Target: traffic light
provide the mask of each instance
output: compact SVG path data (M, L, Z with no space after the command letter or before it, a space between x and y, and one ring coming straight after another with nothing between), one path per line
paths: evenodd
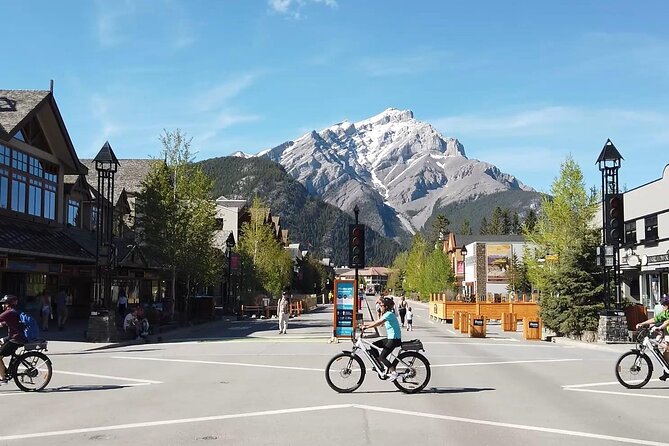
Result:
M624 224L623 201L623 194L606 194L606 226L605 230L607 237L607 243L612 244L622 244L624 241Z
M349 267L354 268L365 268L365 226L361 224L349 224Z

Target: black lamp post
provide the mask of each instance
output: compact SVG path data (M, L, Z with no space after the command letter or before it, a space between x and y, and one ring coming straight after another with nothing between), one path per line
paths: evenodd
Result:
M226 244L228 260L228 269L227 292L227 304L232 307L232 296L231 273L231 266L232 250L236 244L235 241L234 236L231 231L226 240ZM239 318L240 314L238 311L238 316Z
M97 174L97 191L96 252L96 286L94 299L95 306L111 310L111 275L115 260L115 249L112 243L113 234L114 186L114 177L120 163L116 157L108 141L107 140L94 159L95 167Z
M618 172L623 158L609 138L605 144L596 162L602 174L602 198L603 230L602 245L599 250L599 261L604 267L604 286L605 308L609 309L615 295L615 305L617 309L621 309L621 289L620 284L621 278L619 250L622 236L624 232L622 212L622 196L619 192L618 185ZM615 289L611 290L611 280Z
M463 245L460 251L463 260L463 271L462 282L461 286L466 298L467 297L466 280L465 281L466 277L465 274L466 268L465 259L468 252L466 248L467 247ZM456 272L457 270L457 261L456 263Z

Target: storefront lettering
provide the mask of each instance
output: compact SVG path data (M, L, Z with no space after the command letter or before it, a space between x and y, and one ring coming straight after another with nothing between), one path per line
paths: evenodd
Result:
M647 259L648 263L652 263L669 262L669 254L660 254L662 255L658 255L648 256Z

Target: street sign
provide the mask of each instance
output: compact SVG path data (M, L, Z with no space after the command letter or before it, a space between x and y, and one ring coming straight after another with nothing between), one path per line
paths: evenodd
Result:
M355 281L347 279L335 279L334 288L334 306L333 333L335 337L347 337L351 335L357 324L354 316L357 312L355 305L354 295Z

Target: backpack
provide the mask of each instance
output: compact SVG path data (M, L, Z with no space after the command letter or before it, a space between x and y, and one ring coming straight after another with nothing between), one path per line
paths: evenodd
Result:
M19 321L24 328L24 336L27 342L35 341L39 339L39 327L36 320L31 316L25 312L21 312L19 315Z

